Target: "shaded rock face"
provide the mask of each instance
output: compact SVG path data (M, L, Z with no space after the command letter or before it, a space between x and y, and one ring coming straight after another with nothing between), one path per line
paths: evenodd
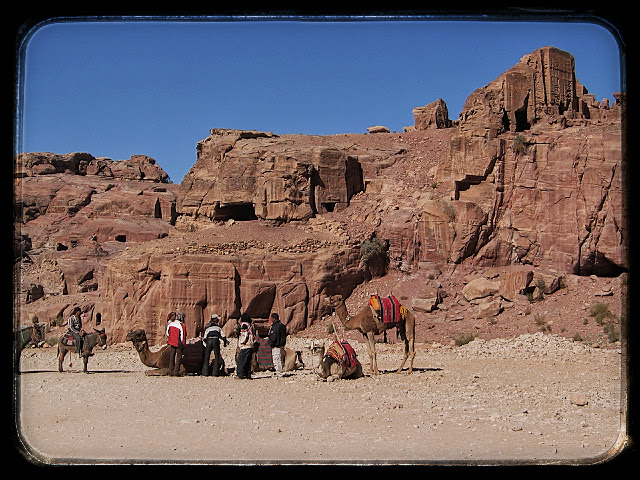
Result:
M503 265L513 263L548 264L569 272L580 274L617 275L627 267L624 249L625 225L622 208L621 138L619 124L605 127L568 128L561 131L528 136L505 134L495 138L472 135L459 129L450 142L450 163L440 166L437 178L450 184L452 201L435 203L439 208L426 208L421 218L422 236L429 249L424 255L434 251L441 254L447 261L457 262L470 256L480 265Z
M308 219L316 214L348 207L350 198L364 188L361 165L358 160L339 149L322 145L300 145L290 138L282 138L270 133L214 129L208 138L198 143L198 160L182 181L178 210L179 214L216 220L256 218L283 222Z
M358 250L352 247L328 246L309 252L268 255L258 249L251 248L241 251L230 251L225 255L164 251L158 241L158 250L146 248L130 249L111 261L106 269L100 301L96 307L105 314L112 338L123 339L131 328L144 328L151 344L162 343L168 313L173 311L186 313L185 323L189 337L200 335L212 313L219 314L226 335L231 335L241 313L248 313L258 326L265 325L271 311L277 311L290 334L304 329L327 311L321 300L325 296L340 292L347 295L365 279L365 270L360 267Z

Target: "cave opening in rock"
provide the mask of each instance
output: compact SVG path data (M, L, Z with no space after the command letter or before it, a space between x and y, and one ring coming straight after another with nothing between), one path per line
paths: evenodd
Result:
M336 202L323 202L322 201L321 206L327 212L333 212L335 208L336 204Z
M530 129L530 123L528 123L526 106L521 109L515 110L516 127L516 131L519 132L524 131Z
M241 203L239 204L234 204L222 206L217 206L215 210L215 219L220 220L227 220L232 219L238 221L245 221L258 219L255 213L254 205L251 203Z

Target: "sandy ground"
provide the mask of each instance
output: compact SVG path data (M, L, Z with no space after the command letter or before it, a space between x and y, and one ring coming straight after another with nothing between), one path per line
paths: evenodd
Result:
M15 384L17 433L25 459L35 464L153 463L258 464L512 464L593 464L613 458L625 442L625 392L620 343L608 348L594 348L553 335L534 332L509 339L475 340L461 347L418 344L413 374L393 372L401 360L401 344L377 344L380 375L371 376L365 344L352 341L367 376L354 380L322 381L310 370L312 359L304 348L305 338L290 337L288 345L302 350L306 368L279 379L268 372L255 374L251 381L234 377L149 377L130 344L118 344L97 352L89 361L89 374L82 373L82 364L74 354L71 368L67 357L64 373L58 373L55 347L24 350ZM222 350L228 366L233 366L234 343Z

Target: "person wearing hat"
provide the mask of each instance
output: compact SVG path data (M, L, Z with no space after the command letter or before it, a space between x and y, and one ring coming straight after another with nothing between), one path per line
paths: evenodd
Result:
M180 368L182 361L183 352L187 336L186 328L184 324L184 313L179 313L171 312L168 317L168 322L166 330L166 335L168 339L170 353L169 370L169 376L179 376Z
M221 338L225 347L228 345L228 341L218 323L220 319L217 314L212 314L210 320L205 327L203 335L203 341L205 345L205 352L201 375L206 376L218 376L221 362L220 345ZM214 360L211 370L209 361L212 349L214 354Z

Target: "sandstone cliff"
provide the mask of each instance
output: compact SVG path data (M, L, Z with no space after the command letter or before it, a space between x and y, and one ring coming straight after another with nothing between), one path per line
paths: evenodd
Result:
M44 285L45 296L61 300L73 291L93 291L96 295L83 301L87 313L102 312L113 341L122 341L129 328L145 327L153 342L160 342L168 311L185 311L190 335L198 334L211 312L220 314L229 332L240 313L246 311L260 321L277 309L291 334L307 328L328 312L322 305L322 296L338 292L348 296L358 285L387 271L363 262L363 246L374 237L382 241L391 271L436 276L455 267L525 267L570 274L614 276L626 270L626 220L623 208L621 117L624 113L624 96L616 95L615 103L597 102L576 79L572 55L547 46L523 57L518 64L469 96L458 119L451 122L443 99L413 109L415 125L401 133L375 128L370 133L323 136L279 135L269 132L216 129L197 145L198 158L180 186L139 186L145 178L163 182L163 176L79 155L66 165L48 154L32 154L20 172L23 195L20 205L23 233L46 231L36 285ZM131 181L117 183L122 195L107 197L107 181L117 172L134 172ZM447 292L437 291L432 300L406 298L413 305L435 304ZM507 272L502 280L503 299L514 296L506 286L514 282ZM533 280L529 275L515 290L521 294ZM73 171L73 178L92 179L91 185L68 181ZM58 230L62 223L72 226L72 235ZM99 224L105 215L110 217L109 225ZM54 254L58 243L67 250Z

